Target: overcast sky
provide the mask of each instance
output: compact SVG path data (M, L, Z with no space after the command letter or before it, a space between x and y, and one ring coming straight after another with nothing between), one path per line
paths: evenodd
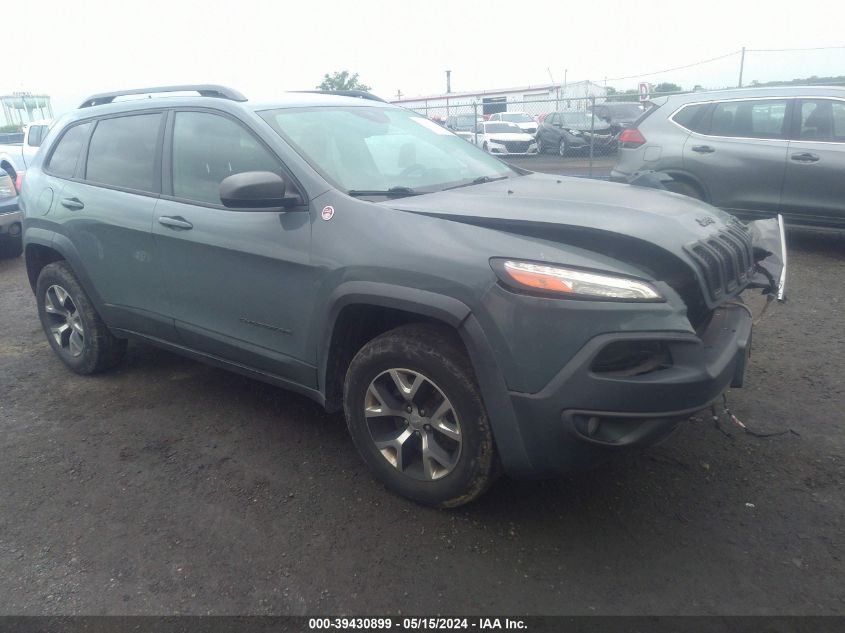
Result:
M334 0L197 2L178 0L132 3L119 0L22 0L6 7L0 44L7 53L4 72L0 74L0 92L25 91L51 94L56 112L75 107L88 94L112 89L182 83L221 83L235 87L252 99L270 99L287 89L313 89L327 71L351 69L380 96L394 99L398 89L408 97L445 91L444 70L452 69L452 90L461 91L550 83L550 72L556 81L598 80L632 75L636 78L607 82L620 89L636 87L638 79L717 87L735 84L739 69L739 55L689 69L648 76L643 73L697 62L746 47L767 49L845 45L845 3L840 0L773 0L623 1L509 0L505 2ZM811 75L845 74L845 49L786 53L749 53L746 60L745 81L783 79Z

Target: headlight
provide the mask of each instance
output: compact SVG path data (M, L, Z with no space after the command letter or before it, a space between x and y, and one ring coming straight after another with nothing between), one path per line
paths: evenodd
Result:
M581 135L581 131L572 129L567 131L574 136L578 136Z
M551 265L522 261L493 259L491 265L501 281L507 285L520 289L533 291L565 298L600 299L655 302L665 300L658 291L648 282L626 277L621 277Z

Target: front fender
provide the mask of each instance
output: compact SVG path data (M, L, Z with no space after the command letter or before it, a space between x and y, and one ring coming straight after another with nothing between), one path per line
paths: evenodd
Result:
M376 282L352 281L339 285L331 295L325 324L317 330L322 332L319 353L319 376L321 392L326 390L330 345L335 325L342 309L347 306L359 304L379 306L405 311L435 319L456 329L468 352L488 415L500 458L505 471L514 476L531 477L535 474L524 445L504 377L496 361L492 346L478 321L467 305L455 298L424 290Z

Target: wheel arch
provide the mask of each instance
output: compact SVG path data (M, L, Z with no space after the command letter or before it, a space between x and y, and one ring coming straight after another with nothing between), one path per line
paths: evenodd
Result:
M336 289L331 298L318 349L318 380L329 412L341 409L343 380L352 357L372 338L401 325L418 322L438 324L452 329L458 336L468 355L485 404L502 464L506 471L516 476L529 477L536 475L527 454L505 380L497 362L493 349L480 324L466 304L455 298L428 291L374 282L347 282Z
M30 227L25 230L25 247L24 251L27 274L31 289L35 292L38 276L45 266L56 261L66 261L73 271L98 313L102 315L103 301L86 273L78 252L70 239L63 235L37 227Z
M708 190L701 179L686 170L678 169L667 169L661 171L679 182L683 182L692 186L699 190L703 196L702 201L709 202L711 198Z

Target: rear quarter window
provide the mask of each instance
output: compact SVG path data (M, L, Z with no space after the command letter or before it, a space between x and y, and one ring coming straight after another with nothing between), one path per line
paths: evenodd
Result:
M696 104L683 107L672 116L673 121L684 128L691 131L701 133L706 133L707 129L706 120L707 104Z
M67 129L59 140L49 159L45 170L52 175L64 178L70 178L74 176L81 151L87 139L93 124L89 122L73 126Z

